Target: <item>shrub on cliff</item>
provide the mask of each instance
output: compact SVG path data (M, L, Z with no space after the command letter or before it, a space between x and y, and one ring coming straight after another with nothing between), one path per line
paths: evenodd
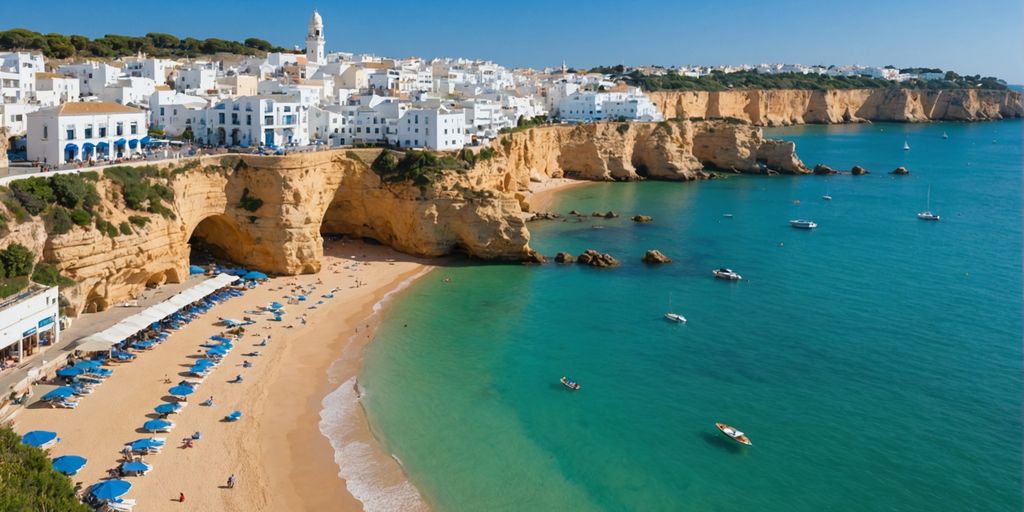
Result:
M89 512L89 508L78 501L70 479L54 470L45 451L21 443L20 437L8 427L1 427L0 433L0 511L42 511Z
M142 228L146 226L150 220L148 217L142 216L133 215L129 216L128 220L131 224L136 226Z
M52 208L46 215L45 219L49 226L49 231L51 234L58 235L64 234L70 231L73 226L72 220L66 209L61 207Z
M371 169L380 176L383 181L390 183L409 182L422 187L434 183L445 171L454 170L468 170L471 166L466 161L447 155L440 155L427 151L411 151L404 153L403 157L399 160L394 152L384 150L373 162Z
M35 259L35 255L26 247L17 243L12 243L7 247L0 251L0 266L2 266L5 277L15 277L26 276L31 273Z
M50 177L50 185L56 203L66 208L72 209L80 207L91 212L93 207L99 203L100 199L94 182L87 180L84 176L76 174L63 174Z
M38 177L33 177L11 182L10 189L14 197L29 214L33 216L37 216L50 204L55 201L55 196L49 182L46 178Z
M73 223L78 226L85 227L89 225L92 221L92 217L90 213L82 209L75 209L70 213L70 218Z
M120 185L122 197L127 207L134 210L161 214L166 217L173 217L172 212L163 204L163 200L172 201L174 197L173 190L161 183L153 183L154 179L165 179L170 176L172 172L162 171L153 166L128 167L124 166L116 166L104 170L104 176Z
M241 208L251 212L254 212L260 209L264 203L263 199L250 195L249 188L244 188L238 206Z
M61 274L59 270L54 266L50 264L41 262L37 264L31 275L32 281L47 286L57 286L61 288L75 285L75 281Z

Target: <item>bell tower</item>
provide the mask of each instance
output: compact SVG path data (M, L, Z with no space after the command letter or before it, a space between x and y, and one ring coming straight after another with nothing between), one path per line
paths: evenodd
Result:
M321 15L314 9L308 25L306 43L306 49L307 63L321 65L326 63L324 52L325 41L323 31L323 21Z

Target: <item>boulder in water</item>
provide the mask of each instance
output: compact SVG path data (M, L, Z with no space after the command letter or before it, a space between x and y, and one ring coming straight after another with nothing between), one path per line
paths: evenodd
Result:
M560 252L555 255L554 262L562 264L571 264L575 262L575 257L571 253L565 252Z
M642 259L644 263L653 264L659 264L670 263L673 261L668 257L659 251L660 250L652 249L646 251Z
M653 221L653 217L646 215L634 215L636 216L632 217L632 221L636 222L637 223L649 223Z
M857 176L868 174L871 173L861 166L857 165L856 165L852 167L851 172L852 175Z
M593 249L589 249L577 257L577 263L578 263L590 266L606 268L619 266L618 260L606 253L601 253Z
M837 174L839 172L826 165L822 164L817 164L813 169L813 174L818 175L832 175Z
M909 174L909 170L902 166L900 166L890 172L890 174L895 175L907 175Z

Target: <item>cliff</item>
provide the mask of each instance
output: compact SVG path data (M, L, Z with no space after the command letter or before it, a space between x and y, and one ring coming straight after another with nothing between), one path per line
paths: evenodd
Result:
M52 213L62 207L51 203L41 215L31 216L11 210L16 201L7 196L0 210L10 220L0 246L20 242L77 284L61 290L73 313L106 309L112 304L134 297L147 286L186 279L192 244L201 241L217 255L247 267L283 275L318 272L323 252L323 235L339 234L371 238L408 254L430 257L459 253L486 260L522 261L535 259L523 213L529 209L530 183L561 177L594 180L632 180L650 178L686 181L708 177L708 168L757 173L769 172L803 173L808 171L796 156L793 143L764 139L759 128L739 123L674 121L661 123L617 123L549 126L503 135L472 168L439 172L420 185L406 179L384 180L370 167L381 149L339 150L276 156L223 156L181 161L161 169L132 169L120 172L154 189L165 186L166 209L143 205L128 208L126 186L108 170L103 177L87 179L99 197L91 208L93 218L102 218L106 229L91 221L80 227L65 221L65 229L56 229Z
M773 126L812 123L838 123L872 121L919 122L946 120L953 121L977 121L1024 117L1024 103L1020 92L1010 91L960 89L952 90L892 89L817 90L744 90L722 91L663 91L648 93L666 119L693 119L736 118L756 125Z

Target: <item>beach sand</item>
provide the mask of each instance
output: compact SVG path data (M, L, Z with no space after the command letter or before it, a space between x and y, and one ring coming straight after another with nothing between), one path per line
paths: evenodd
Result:
M162 453L144 457L154 467L145 477L128 477L134 486L126 497L137 500L137 509L149 511L180 510L363 510L362 503L351 494L340 475L331 444L318 430L323 399L343 382L352 382L360 367L363 348L371 340L377 317L373 308L391 291L430 270L426 263L381 246L352 241L328 242L320 274L278 278L221 304L133 362L114 367L114 374L74 410L29 407L14 418L18 433L36 429L54 430L63 440L50 450L53 456L72 454L86 457L90 463L72 479L86 487L106 476L106 471L117 465L123 444L152 435L168 439ZM306 302L287 306L283 323L270 321L266 315L248 315L259 321L246 329L246 335L198 388L183 411L168 418L177 424L169 434L149 434L141 431L142 423L156 416L153 410L168 395L165 375L176 384L200 352L199 344L224 328L214 325L218 317L242 318L249 311L293 293L294 286L316 286ZM347 437L369 447L375 479L380 485L410 487L399 465L375 443L360 406L347 420L354 423ZM199 430L203 438L192 448L181 448L183 438ZM230 423L221 420L234 409L243 412L241 421ZM224 488L229 474L237 477L235 489ZM273 337L267 347L254 347L266 335ZM216 403L212 408L198 405L212 395ZM333 299L320 298L333 288L338 288ZM242 383L227 382L238 374L245 376ZM253 362L252 368L242 368L244 359ZM308 322L303 326L298 317L306 313ZM185 494L185 503L176 502L180 492ZM243 357L255 349L259 357ZM319 299L325 302L311 310Z
M531 182L529 187L530 191L529 203L531 212L538 212L547 211L551 206L557 193L567 189L586 185L595 182L563 178L552 178L542 182Z

